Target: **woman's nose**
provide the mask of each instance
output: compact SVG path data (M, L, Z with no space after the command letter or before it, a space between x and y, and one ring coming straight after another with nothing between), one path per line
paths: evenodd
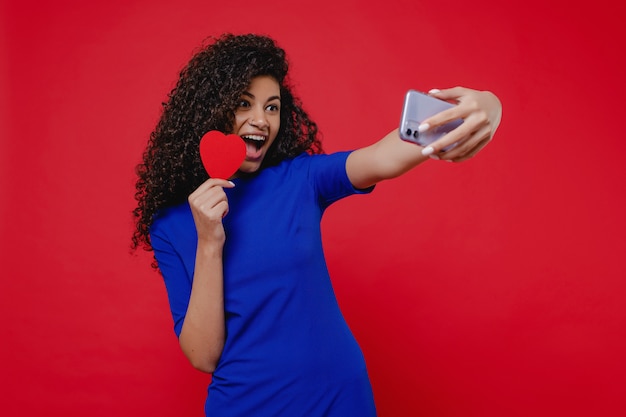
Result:
M267 127L268 123L266 115L264 109L256 109L252 114L250 119L249 120L249 124L253 126L261 129Z

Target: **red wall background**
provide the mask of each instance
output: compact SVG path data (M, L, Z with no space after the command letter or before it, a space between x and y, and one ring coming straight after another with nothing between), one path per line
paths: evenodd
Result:
M0 295L2 388L0 414L7 416L173 416L201 416L208 377L192 369L178 348L160 276L149 269L150 254L129 254L135 167L178 72L204 37L225 31L270 33L289 53L297 91L324 134L327 152L367 145L398 125L404 91L461 85L494 91L504 103L503 121L495 140L476 158L460 165L431 161L399 179L381 184L372 195L344 200L328 211L323 224L328 261L341 307L366 355L380 416L626 416L626 265L624 99L626 95L624 1L600 0L592 3L494 0L437 2L389 0L382 3L321 0L313 2L231 2L134 0L29 2L5 0L0 5L0 86L1 286Z

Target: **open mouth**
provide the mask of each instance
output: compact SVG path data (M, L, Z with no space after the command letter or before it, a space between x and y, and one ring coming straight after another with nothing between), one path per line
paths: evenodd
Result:
M256 135L243 135L242 138L247 144L251 144L252 145L258 150L262 147L266 140L266 136Z

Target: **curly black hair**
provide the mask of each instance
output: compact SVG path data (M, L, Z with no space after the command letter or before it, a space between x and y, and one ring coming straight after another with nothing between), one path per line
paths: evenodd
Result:
M199 151L199 143L202 136L211 129L227 133L232 131L235 111L242 95L254 77L264 75L272 76L280 85L281 102L280 129L263 162L262 168L305 152L312 154L323 153L317 127L304 110L299 99L295 97L288 79L288 64L284 50L269 37L252 34L239 35L225 34L217 38L211 38L198 50L180 73L178 81L163 105L162 115L150 137L142 161L136 168L137 175L135 199L139 202L133 212L135 227L131 246L133 250L141 246L148 251L152 250L149 233L153 220L160 210L184 202L197 187L209 178L201 162Z

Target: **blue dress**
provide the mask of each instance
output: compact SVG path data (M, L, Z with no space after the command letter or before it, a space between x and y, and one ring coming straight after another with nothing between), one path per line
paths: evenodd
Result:
M226 190L230 211L224 220L226 239L223 253L226 338L222 354L212 377L205 406L206 415L214 417L287 416L354 416L367 417L376 415L372 392L362 352L341 314L331 283L323 255L320 222L325 209L334 202L346 196L371 190L357 190L350 183L345 168L348 151L329 155L302 155L261 171L254 177L234 180L236 187ZM176 335L180 334L191 291L197 240L196 230L189 205L185 203L165 210L155 220L151 229L151 242L166 285Z

